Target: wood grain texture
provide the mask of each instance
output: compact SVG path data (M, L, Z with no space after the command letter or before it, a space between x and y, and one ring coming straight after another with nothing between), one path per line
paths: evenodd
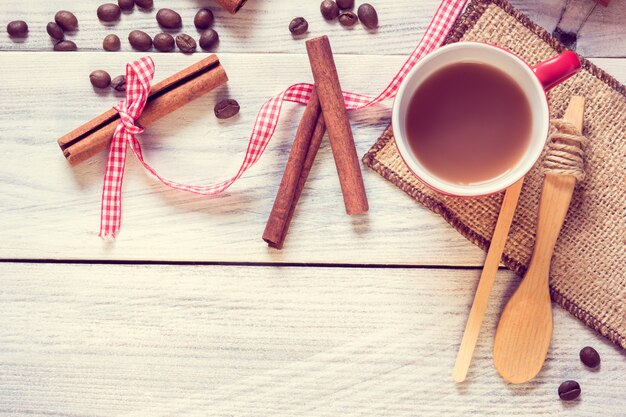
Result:
M199 7L209 7L216 15L215 29L220 33L220 43L215 52L288 53L300 53L303 39L293 40L288 30L289 21L296 16L303 16L309 21L309 32L304 38L310 38L324 34L328 35L336 53L393 55L409 53L425 29L438 4L439 0L379 0L371 2L377 9L381 24L374 35L359 25L352 29L345 29L336 22L326 23L319 11L319 1L251 0L235 15L230 14L215 2L208 0L155 0L155 11L136 10L130 14L124 14L117 24L106 26L98 21L95 10L102 2L93 0L65 0L61 3L37 0L3 0L0 10L0 27L4 27L9 20L25 19L31 28L29 38L21 43L13 43L4 30L0 35L0 50L25 50L40 51L51 50L52 43L44 28L60 7L76 12L81 27L76 34L68 37L76 42L82 51L102 51L102 40L108 33L117 33L122 40L122 50L131 51L126 38L129 32L140 28L153 36L162 31L156 23L155 14L160 6L176 9L183 17L183 31L195 36L197 32L193 25L193 16ZM581 31L576 50L587 57L626 57L626 27L623 23L623 17L626 13L626 2L614 1L607 8L598 6ZM554 30L566 0L512 0L511 3L549 31ZM593 2L589 0L572 0L561 26L567 30L576 29Z
M589 416L622 417L626 402L626 356L562 310L555 309L555 335L546 366L535 381L521 386L511 386L502 381L491 364L492 335L503 300L517 281L511 272L500 271L475 359L467 381L459 386L449 377L479 270L240 267L62 265L2 264L3 283L0 304L0 414L39 416L364 416ZM580 382L583 393L579 401L566 404L557 399L557 386L570 377ZM600 371L587 370L578 358L578 351L587 344L595 347L603 358Z
M626 356L559 308L555 310L554 340L544 369L533 383L517 387L502 383L491 363L492 336L504 301L518 281L510 272L500 271L479 343L468 381L458 386L449 377L480 270L447 269L173 266L138 266L2 263L0 298L0 415L37 416L355 416L550 415L623 417L626 401ZM167 189L148 177L130 157L125 180L123 230L114 245L97 239L104 155L73 169L65 161L54 140L113 105L123 96L92 91L87 75L94 69L105 69L114 76L124 72L124 63L142 55L131 52L125 36L134 28L159 33L153 12L136 11L111 27L97 21L95 10L101 1L2 0L0 28L13 19L27 19L31 35L19 44L0 32L0 127L0 259L60 259L174 261L335 263L344 264L481 265L485 256L437 217L369 170L363 172L371 208L368 216L355 220L345 216L332 155L325 138L297 209L285 251L268 250L260 239L303 108L287 104L273 142L257 166L223 197L208 199ZM352 31L321 19L318 1L252 0L234 17L211 0L155 0L155 6L178 9L184 19L184 32L197 36L191 20L199 6L212 8L221 40L217 52L231 79L230 83L156 123L143 134L144 155L161 173L186 182L212 182L236 172L256 114L263 101L293 82L312 81L303 41L324 34L330 35L344 89L374 95L386 86L426 28L439 0L376 0L381 26L374 35L358 24ZM587 56L624 57L626 37L619 13L626 3L614 0L609 8L596 11L579 36L578 51ZM350 114L359 155L365 153L389 122L389 103ZM44 27L59 8L75 10L82 28L71 37L83 52L56 54ZM513 0L513 4L551 31L565 0ZM158 81L205 56L154 53ZM217 99L236 97L243 110L234 120L218 121L211 113ZM582 399L563 405L555 395L559 383L572 377L582 383ZM578 360L578 350L587 344L596 347L604 361L599 372L589 372ZM594 59L595 63L626 83L626 67L623 59ZM288 22L297 15L305 16L311 26L307 35L294 40L288 32ZM100 44L108 32L122 37L122 53L104 53Z
M122 73L126 62L141 55L126 53L109 54L93 53L64 54L12 52L9 59L0 59L0 69L5 81L0 93L0 114L2 153L5 163L0 165L0 223L3 238L0 242L0 257L6 259L111 259L213 261L360 263L443 265L482 265L485 255L448 226L442 219L420 206L371 170L362 170L370 202L370 214L355 220L345 216L337 175L327 138L323 143L297 209L283 252L269 249L260 241L303 108L286 103L275 137L258 164L221 198L209 199L169 189L150 178L130 156L124 182L122 231L114 244L103 243L97 236L105 153L75 168L69 167L55 142L57 138L115 104L123 96L93 91L87 75L96 68L106 69L114 75ZM220 54L220 59L231 79L228 84L155 123L142 136L145 157L162 174L184 182L205 183L221 180L235 172L242 158L257 111L265 100L294 82L312 81L305 50L297 55ZM379 56L352 57L338 54L336 61L346 90L374 94L382 90L403 62L403 57L386 57L384 66ZM389 123L389 103L350 113L358 154L363 155ZM202 55L156 54L157 82L196 61ZM239 117L224 121L216 120L212 112L215 101L228 97L236 98L243 107ZM620 59L593 60L625 82L626 68Z
M183 27L181 31L196 37L197 31L193 25L193 17L200 7L209 7L215 14L214 29L220 34L220 42L215 53L301 53L304 47L304 39L327 34L336 45L335 53L366 54L408 54L415 46L419 37L425 30L438 4L437 0L418 1L404 0L399 1L383 0L376 4L380 20L377 33L371 33L359 24L352 29L343 28L337 21L329 22L324 20L319 10L320 1L262 0L249 0L237 14L232 15L212 0L154 0L155 9L151 11L136 10L130 14L123 14L121 20L113 26L105 26L97 19L96 9L102 2L93 0L64 0L62 4L37 0L3 0L0 10L0 23L16 19L27 20L31 28L29 38L23 43L13 43L3 29L0 35L0 50L27 50L40 51L51 50L52 43L44 28L60 7L74 12L78 18L81 29L71 38L83 51L102 51L102 39L109 33L116 33L122 40L122 51L131 51L127 38L129 31L140 29L153 36L162 31L154 18L159 7L167 7L177 10L183 18ZM290 22L295 16L304 16L309 23L309 32L302 38L294 39L287 28Z
M589 16L589 13L596 3L591 0L511 0L511 4L527 15L535 22L552 33L557 26L565 31L578 32L575 48L576 52L586 57L626 57L626 26L623 21L626 14L626 1L614 1L607 7L597 6ZM562 13L562 18L559 24L559 18ZM569 6L563 11L565 4Z
M1 108L2 152L11 163L0 164L0 222L3 238L0 244L0 258L50 258L293 262L394 263L401 258L408 263L463 265L481 263L483 255L435 215L427 211L370 170L363 169L367 189L372 201L370 214L356 219L346 217L333 157L325 138L294 217L284 252L268 249L261 238L304 106L286 104L275 137L260 162L223 196L211 199L168 189L147 175L130 155L124 182L122 231L114 244L106 244L97 237L105 153L73 168L68 165L55 142L58 137L116 103L121 95L94 93L87 75L98 67L117 75L136 54L99 54L11 53L11 60L0 60L0 72L4 74L5 86L0 92L0 103L12 103ZM142 136L145 157L161 174L187 183L216 182L234 174L241 161L257 111L265 100L292 83L313 80L304 48L301 55L258 55L220 54L220 59L230 78L229 83L155 123ZM394 56L381 68L380 57L365 56L356 61L351 56L337 56L338 69L345 74L344 89L374 94L383 89L404 60ZM389 122L389 103L350 113L359 155L364 154ZM159 54L153 56L157 66L156 80L161 80L201 57ZM215 101L228 97L237 98L242 108L240 115L230 120L218 121L212 112ZM37 79L38 83L24 83L23 79Z

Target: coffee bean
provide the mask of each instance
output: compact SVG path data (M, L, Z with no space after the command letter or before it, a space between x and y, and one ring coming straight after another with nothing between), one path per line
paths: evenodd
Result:
M22 38L27 36L28 32L28 26L26 22L21 20L12 21L7 24L7 30L8 34L12 37Z
M337 0L336 2L339 8L342 9L352 9L354 6L355 1L353 0Z
M180 15L175 11L167 8L163 8L157 12L156 19L160 26L169 29L178 29L182 27L182 19Z
M290 22L289 27L290 32L294 35L301 35L307 32L308 28L308 22L302 17L296 17Z
M134 49L140 51L146 51L150 49L152 45L152 40L150 36L146 33L138 30L134 30L129 34L128 38L129 42Z
M204 8L199 10L196 14L194 18L194 23L195 27L199 30L205 30L209 28L213 24L214 20L214 15L212 11L208 9Z
M601 360L599 353L593 348L588 346L582 349L579 354L581 360L587 367L594 368L599 367Z
M575 381L571 380L567 380L560 385L558 389L558 394L561 399L567 401L571 401L577 399L581 393L581 389L579 384Z
M363 25L370 29L374 29L378 27L378 17L377 13L375 9L372 5L367 3L364 3L359 6L357 13L358 13L358 17Z
M118 4L121 10L126 11L130 11L134 8L135 2L134 0L118 0Z
M57 24L54 22L49 22L46 27L47 32L49 36L55 40L59 41L64 39L64 32L62 28Z
M26 22L21 20L13 21L7 24L7 31L11 37L16 37L21 38L25 37L28 33L28 26Z
M116 4L110 3L105 3L98 7L97 12L98 19L104 22L113 22L119 20L121 15L121 11L120 7Z
M212 49L216 46L219 41L219 37L217 32L212 29L206 29L201 35L199 41L200 46L203 50L207 50L207 51Z
M54 46L54 51L76 51L77 49L77 45L72 41L66 40L58 42Z
M239 113L240 107L237 101L233 99L226 99L219 102L215 105L214 110L215 116L219 119L227 119L232 117Z
M153 0L135 0L135 4L139 7L143 9L152 9L153 7Z
M97 88L106 88L110 86L111 82L111 78L109 74L105 71L101 70L95 70L90 74L89 78L92 85Z
M120 39L117 35L113 34L109 34L104 38L103 43L103 49L107 51L118 51L121 47L121 43Z
M122 92L126 91L126 76L124 75L120 75L116 77L111 81L111 88L112 88L117 91Z
M165 33L158 33L154 38L153 42L155 49L161 52L172 52L175 48L175 41L172 35Z
M54 18L55 22L65 31L68 32L76 31L78 28L78 21L75 15L70 12L65 10L61 10L56 13Z
M190 36L186 34L181 34L176 37L176 43L181 52L186 53L192 53L196 51L197 45L195 39Z
M336 3L332 0L323 0L320 6L320 11L323 16L325 20L333 20L338 17L339 13L339 8Z
M358 17L355 13L348 11L350 12L342 12L339 16L339 21L342 26L349 27L353 26L359 21Z

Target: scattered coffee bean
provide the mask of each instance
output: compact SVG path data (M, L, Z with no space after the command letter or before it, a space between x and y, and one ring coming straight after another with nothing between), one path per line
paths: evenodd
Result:
M154 38L153 42L155 49L161 52L172 52L175 48L175 41L172 35L165 33L158 33Z
M214 110L215 116L219 119L227 119L232 117L239 113L240 109L239 103L233 99L226 99L219 102L215 105Z
M579 384L575 381L571 380L567 380L560 385L558 389L558 394L561 399L567 401L571 401L577 399L581 393L581 389Z
M320 6L320 10L325 20L333 20L338 17L339 13L339 8L336 2L332 0L323 0Z
M113 22L119 20L121 15L121 11L120 7L116 4L112 3L105 3L98 7L97 12L98 19L104 22Z
M110 84L111 88L112 88L117 91L122 92L126 91L126 76L124 75L120 75L112 79Z
M219 42L219 38L218 34L215 30L211 29L206 29L201 35L199 41L200 47L204 50L210 50L214 48L217 44Z
M66 40L58 42L54 46L54 51L75 51L78 49L76 44L72 41Z
M352 9L354 6L355 1L353 0L337 0L336 2L339 8L342 9Z
M110 86L111 82L111 78L109 74L105 71L101 70L96 70L91 73L89 77L92 85L97 88L106 88Z
M349 27L353 26L359 21L358 16L354 13L349 11L347 12L342 12L339 16L339 21L342 26Z
M113 34L109 34L104 38L103 43L103 49L107 51L118 51L121 47L121 43L120 39L117 35Z
M357 13L358 13L358 17L363 25L370 29L376 29L378 26L378 17L377 13L375 9L372 5L367 3L364 3L359 6Z
M199 10L196 14L194 18L194 24L197 29L202 31L208 29L213 24L214 20L214 15L212 11L208 9L204 8Z
M64 39L64 32L63 30L57 23L53 22L49 22L47 25L46 29L49 36L55 40L59 41Z
M126 11L130 11L134 8L135 2L134 0L118 0L118 4L121 10Z
M140 51L145 51L149 50L152 46L152 40L150 36L146 33L138 30L134 30L129 34L128 38L129 42L134 49Z
M308 28L308 22L302 17L296 17L290 22L289 27L290 32L294 35L301 35L307 32Z
M196 51L197 45L195 39L188 35L184 33L176 36L176 44L181 52L189 54Z
M164 28L169 29L178 29L182 27L182 19L180 15L175 11L167 8L163 8L158 11L156 15L156 19L159 25Z
M581 360L586 366L591 368L595 368L599 366L601 361L599 353L595 349L591 347L587 346L582 349L579 354Z
M78 30L78 21L75 15L70 12L65 10L61 10L56 13L54 19L57 24L65 31L69 31L70 32Z
M148 9L148 10L153 8L153 0L135 0L135 4L139 7L143 9Z
M11 21L13 22L8 23L7 27L7 31L10 36L20 38L26 37L28 33L28 26L26 22L21 20Z

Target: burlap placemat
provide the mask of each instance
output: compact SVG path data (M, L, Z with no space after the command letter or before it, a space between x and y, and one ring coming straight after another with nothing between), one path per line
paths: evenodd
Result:
M559 238L552 263L550 286L553 299L583 322L626 350L626 87L585 59L581 59L584 70L548 93L553 117L561 117L571 95L583 95L586 100L584 133L590 141L585 154L586 179L577 186L564 227ZM488 249L497 218L503 194L475 199L461 199L440 195L425 186L411 174L401 160L394 143L392 131L389 127L363 158L365 163L415 199L442 217L469 240L484 250ZM460 41L483 41L499 45L516 53L532 64L549 58L565 49L563 45L503 0L473 0L455 25L445 43ZM521 276L525 273L533 249L537 210L543 176L539 162L527 176L502 260L506 266Z

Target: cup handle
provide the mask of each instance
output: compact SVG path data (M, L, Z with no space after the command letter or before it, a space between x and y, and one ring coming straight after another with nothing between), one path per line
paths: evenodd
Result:
M537 64L531 68L546 91L559 84L578 72L581 66L578 56L572 51L568 50L552 58Z

